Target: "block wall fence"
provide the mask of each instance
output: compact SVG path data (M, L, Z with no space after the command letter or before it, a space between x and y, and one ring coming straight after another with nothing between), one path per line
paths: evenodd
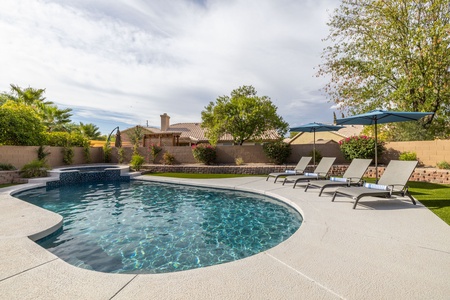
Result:
M265 174L274 170L283 169L287 166L276 166L270 163L263 151L261 145L250 145L246 146L217 146L217 170L213 171L231 173L240 172L250 174ZM387 151L379 160L380 165L386 164L392 159L397 159L402 152L415 152L422 165L426 167L435 167L437 162L444 161L450 162L450 140L436 140L434 141L404 142L392 142L386 144ZM151 165L150 169L157 171L163 167L163 153L168 152L175 156L175 166L164 166L165 170L170 169L186 172L190 172L192 166L183 166L193 164L198 168L203 167L195 161L190 147L173 147L164 147L162 152L156 158L154 165L148 148L138 148L139 153L145 157L146 163ZM0 163L11 164L19 169L33 160L37 159L37 146L0 146ZM448 170L423 169L420 174L415 171L412 180L450 183L449 179L450 175ZM338 144L320 144L315 147L323 156L336 157L335 165L344 165L350 163L344 159ZM310 155L312 148L311 143L301 145L292 145L292 153L287 163L292 165L297 163L300 157ZM51 152L47 159L51 168L63 166L62 147L46 147L46 151ZM104 163L103 148L90 148L91 163ZM83 152L83 148L74 146L74 165L86 164ZM18 172L15 176L1 172L0 181L4 178L6 182L20 181ZM132 154L132 148L125 148L125 164L130 162ZM234 166L236 157L241 157L245 163L245 167ZM117 148L112 148L112 163L118 163ZM197 168L196 172L211 173L212 168L208 167L209 171ZM367 176L372 178L374 172L369 170ZM267 166L250 166L250 164L261 164Z

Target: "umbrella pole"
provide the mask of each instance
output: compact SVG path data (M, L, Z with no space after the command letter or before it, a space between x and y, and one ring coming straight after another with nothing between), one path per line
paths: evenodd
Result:
M377 119L375 119L375 163L376 179L376 183L378 183L378 170L377 153Z
M313 166L315 169L315 134L316 132L314 128L313 133Z

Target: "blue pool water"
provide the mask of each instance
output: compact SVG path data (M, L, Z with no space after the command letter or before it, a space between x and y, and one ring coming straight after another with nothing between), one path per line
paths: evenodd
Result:
M70 185L57 188L42 188L25 191L14 195L16 197L64 216L63 228L50 236L38 241L39 244L70 264L84 268L103 272L124 273L165 273L209 266L245 258L275 246L290 237L301 225L302 217L296 210L281 202L269 197L252 193L138 181Z

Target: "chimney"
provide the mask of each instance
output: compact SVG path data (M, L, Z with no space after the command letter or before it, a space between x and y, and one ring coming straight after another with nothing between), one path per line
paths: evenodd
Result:
M164 115L160 115L161 119L161 131L167 131L168 127L169 129L170 123L170 116L167 115L167 113L162 114Z

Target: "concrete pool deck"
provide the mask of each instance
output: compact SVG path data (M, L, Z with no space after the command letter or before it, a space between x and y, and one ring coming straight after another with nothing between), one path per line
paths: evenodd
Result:
M306 192L300 187L292 190L292 185L283 186L279 183L267 182L261 177L197 180L139 176L149 180L228 188L259 192L285 200L299 210L305 219L297 233L283 243L262 253L237 261L209 267L173 273L149 275L121 274L109 274L81 269L70 265L34 243L29 237L36 239L46 234L46 230L59 226L62 217L9 196L11 191L26 188L29 184L0 189L0 299L341 299L450 299L450 227L420 203L415 206L407 199L399 198L391 199L363 198L357 208L352 210L352 199L339 197L333 203L329 194L318 198L318 189L311 189Z

